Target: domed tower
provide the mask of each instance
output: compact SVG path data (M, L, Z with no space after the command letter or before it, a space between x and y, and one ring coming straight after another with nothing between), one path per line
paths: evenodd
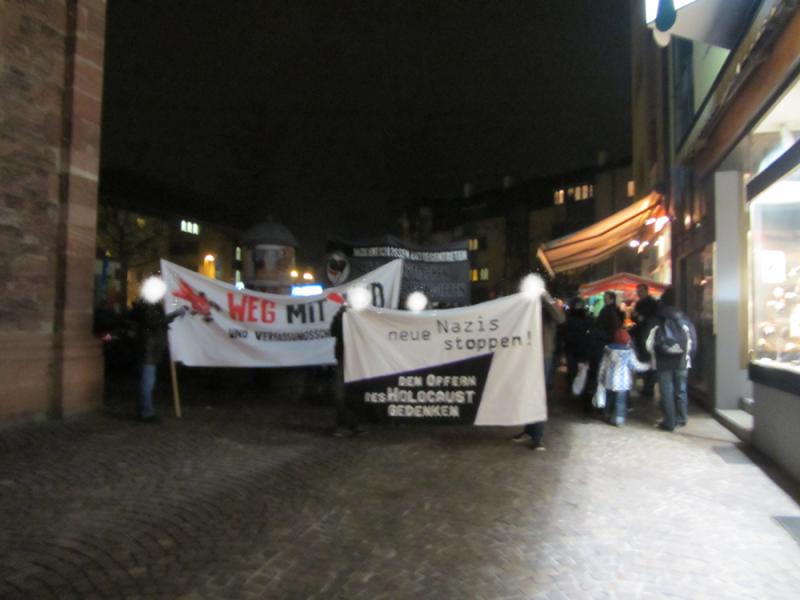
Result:
M250 289L271 293L290 294L292 282L290 271L295 268L295 255L298 244L295 237L286 226L273 222L263 222L255 225L244 233L241 239L241 245L243 250L242 263L242 275L245 286Z

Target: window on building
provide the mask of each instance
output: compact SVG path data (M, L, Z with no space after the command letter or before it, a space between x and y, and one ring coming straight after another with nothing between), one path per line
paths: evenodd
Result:
M471 269L470 272L470 281L475 282L479 281L479 273L478 269Z
M477 238L471 238L468 243L468 247L469 251L475 251L480 250L480 240Z
M481 268L480 271L479 276L481 281L485 281L489 280L489 269L487 268Z
M193 222L185 220L181 220L180 227L181 231L187 233L195 235L199 235L199 225Z
M242 251L241 247L237 246L236 248L235 246L235 260L240 261L242 260Z
M563 189L559 189L554 192L554 204L557 205L563 205L565 200L565 190Z
M634 197L635 193L635 184L633 180L631 180L627 182L627 197Z
M571 197L573 194L576 201L582 201L588 199L590 196L590 187L587 183L583 185L579 185L574 187L569 190Z

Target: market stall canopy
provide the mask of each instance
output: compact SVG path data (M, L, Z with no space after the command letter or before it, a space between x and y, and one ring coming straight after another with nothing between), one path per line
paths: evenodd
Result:
M637 286L641 284L647 285L650 295L659 296L669 285L634 274L622 272L610 276L593 282L579 286L579 295L585 298L611 290L621 292L626 299L634 296Z
M600 262L611 256L640 235L648 220L664 214L661 202L663 195L655 191L644 198L635 202L626 208L604 219L585 228L542 245L537 252L538 258L549 272L553 274Z

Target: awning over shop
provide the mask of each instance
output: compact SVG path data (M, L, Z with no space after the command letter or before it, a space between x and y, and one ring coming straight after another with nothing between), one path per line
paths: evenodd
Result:
M537 252L538 257L548 271L553 274L597 263L609 257L638 237L649 219L658 217L664 214L661 204L662 195L653 191L651 194L610 216L585 228L542 245Z
M622 272L593 282L579 286L579 295L585 298L608 291L614 291L621 292L625 299L634 298L636 289L640 284L644 284L648 286L649 293L654 296L659 296L669 285L640 276L634 274Z

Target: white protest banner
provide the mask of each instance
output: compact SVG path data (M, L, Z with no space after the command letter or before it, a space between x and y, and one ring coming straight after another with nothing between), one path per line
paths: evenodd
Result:
M393 261L341 287L329 288L321 295L300 297L264 293L243 289L204 276L169 262L161 260L162 276L167 286L165 309L168 313L182 306L189 308L189 313L171 323L168 335L172 360L188 366L223 367L281 367L335 364L334 349L335 340L330 335L330 322L341 307L348 288L358 283L370 289L374 306L394 307L398 306L403 260Z
M541 299L517 294L469 307L414 313L396 310L367 309L360 311L347 310L343 318L345 378L348 391L381 420L424 420L481 425L517 425L545 420L547 416L541 332Z

